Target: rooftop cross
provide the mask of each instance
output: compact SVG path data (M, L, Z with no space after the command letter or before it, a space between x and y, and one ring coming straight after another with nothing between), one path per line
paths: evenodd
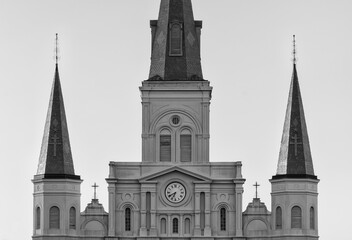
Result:
M96 199L96 188L99 187L95 182L94 185L91 186L94 188L94 199Z
M257 182L252 186L255 186L256 190L256 197L254 198L258 198L258 187L260 186Z
M55 46L55 63L58 64L59 56L58 41L58 33L56 33Z

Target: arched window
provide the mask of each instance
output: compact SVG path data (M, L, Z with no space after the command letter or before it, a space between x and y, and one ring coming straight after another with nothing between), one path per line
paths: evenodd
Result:
M315 229L315 212L313 207L311 207L310 210L310 229Z
M179 231L178 220L179 219L175 218L173 220L172 228L172 232L173 234L177 234Z
M167 219L163 218L161 220L161 234L166 234L166 220Z
M184 224L185 225L184 228L184 233L186 234L190 234L190 219L188 218L186 218Z
M180 139L181 161L184 162L191 162L192 149L191 148L191 142L192 138L191 133L189 130L184 130L181 132Z
M276 222L276 229L282 229L282 211L281 207L277 207L276 210L276 216L275 214Z
M125 231L131 231L131 210L130 208L126 208L125 211Z
M76 229L76 209L73 207L70 208L69 217L69 228L72 229Z
M221 208L220 211L220 230L222 231L226 231L226 210L225 208Z
M37 207L36 210L36 229L40 229L41 219L41 212L40 207Z
M170 131L166 130L162 130L160 134L160 161L163 162L170 162L171 160L171 135Z
M52 229L59 229L60 227L60 211L58 207L54 206L55 207L51 207L49 211L49 228Z
M300 207L296 206L294 206L291 210L291 228L302 228L302 212Z
M176 22L170 24L170 43L169 47L170 47L169 51L169 55L172 56L182 56L183 52L182 51L182 25L183 24Z

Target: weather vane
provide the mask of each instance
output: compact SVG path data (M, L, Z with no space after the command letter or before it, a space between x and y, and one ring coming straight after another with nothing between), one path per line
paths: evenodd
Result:
M293 53L292 51L293 57L293 63L296 64L297 60L296 55L297 53L296 48L296 44L295 35L293 35Z

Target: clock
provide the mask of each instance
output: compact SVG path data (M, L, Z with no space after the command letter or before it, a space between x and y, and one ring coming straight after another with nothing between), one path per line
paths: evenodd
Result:
M168 184L165 190L165 193L166 199L172 203L178 203L185 199L186 194L186 190L184 186L181 183L177 182L173 182L169 184Z

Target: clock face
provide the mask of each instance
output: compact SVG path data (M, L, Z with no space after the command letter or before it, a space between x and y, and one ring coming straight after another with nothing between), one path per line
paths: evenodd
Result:
M177 182L172 182L166 187L165 192L166 197L170 202L174 203L178 203L182 201L185 197L186 195L186 191L185 187L181 184Z

